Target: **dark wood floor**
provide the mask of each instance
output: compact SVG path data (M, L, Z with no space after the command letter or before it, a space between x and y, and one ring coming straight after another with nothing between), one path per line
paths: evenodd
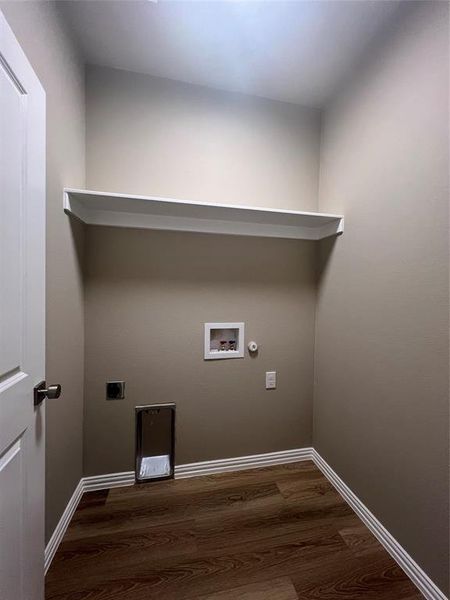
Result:
M85 494L51 566L46 579L46 600L235 600L355 600L416 600L423 597L353 512L311 462L293 464L232 473L148 484Z

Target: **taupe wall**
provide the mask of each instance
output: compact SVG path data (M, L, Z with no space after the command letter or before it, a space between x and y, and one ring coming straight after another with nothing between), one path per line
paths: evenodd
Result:
M86 475L133 469L133 406L150 402L177 401L177 463L182 463L294 448L311 444L315 283L314 279L315 253L313 244L288 241L177 233L89 228L87 248L86 311L85 470ZM88 188L277 207L315 209L317 200L319 144L319 116L318 111L111 69L89 68L87 79L87 160ZM261 345L259 357L222 361L203 361L203 323L210 321L245 321L247 341L254 337ZM127 380L126 401L105 401L105 381L111 378ZM279 370L278 390L265 391L265 370Z
M82 474L83 359L83 293L80 266L83 252L84 236L81 226L69 220L62 210L62 190L65 185L84 186L85 123L84 114L84 69L60 19L57 7L51 2L0 2L0 6L46 91L47 108L47 327L46 377L48 382L62 384L63 392L60 400L46 401L46 537L50 537Z
M87 235L85 438L85 474L90 475L134 469L134 405L172 401L177 402L177 464L303 447L311 444L314 316L315 299L314 244L310 242L94 227L89 227ZM262 348L256 358L210 361L203 361L203 323L210 321L245 321L247 340L256 339ZM105 381L126 379L126 400L110 401L105 400ZM278 389L265 391L265 370L278 370Z
M316 379L314 414L314 446L443 590L448 590L448 437L449 433L448 270L448 3L426 2L403 6L400 19L387 33L325 113L321 163L320 210L345 213L345 234L333 244L324 241L321 248L323 270L317 308Z
M87 178L89 188L126 193L155 195L204 201L244 204L302 210L313 210L317 208L319 134L320 112L285 103L225 92L124 71L97 67L87 67Z

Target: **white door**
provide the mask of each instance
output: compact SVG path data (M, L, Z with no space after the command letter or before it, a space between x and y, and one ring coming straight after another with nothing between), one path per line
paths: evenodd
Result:
M44 344L45 336L45 94L4 17L0 11L0 596L1 600L42 600L44 596L44 469L45 421L44 404L34 408L33 387L44 378L45 366Z

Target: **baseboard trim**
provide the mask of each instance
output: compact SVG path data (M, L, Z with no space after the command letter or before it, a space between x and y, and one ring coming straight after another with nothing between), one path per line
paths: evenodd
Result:
M46 575L48 570L70 522L77 507L84 491L83 483L83 479L81 479L75 489L58 523L45 549L44 560L44 570Z
M303 448L278 452L216 460L206 461L175 466L175 478L179 479L242 470L309 460L313 461L316 465L342 496L412 581L427 600L449 600L445 596L400 544L352 491L315 449L311 448ZM73 515L84 492L134 485L135 479L134 471L129 471L82 478L76 488L45 550L45 572L46 574Z
M258 468L273 465L284 464L306 460L312 460L313 448L302 448L283 451L224 459L220 459L180 465L175 465L175 478L177 479L207 475L240 470ZM97 476L93 476L84 478L84 491L92 491L132 485L135 483L135 474L133 470L128 472L114 473Z
M83 492L93 491L128 486L135 484L135 474L133 470L128 472L113 473L96 476L92 476L83 478Z
M257 468L307 460L312 460L313 448L302 448L297 449L254 455L224 459L206 461L181 465L175 467L175 478L178 479L240 470Z
M408 576L427 600L448 600L447 598L432 581L421 568L399 543L356 495L352 491L314 448L312 454L312 459L316 465L346 501L383 546Z

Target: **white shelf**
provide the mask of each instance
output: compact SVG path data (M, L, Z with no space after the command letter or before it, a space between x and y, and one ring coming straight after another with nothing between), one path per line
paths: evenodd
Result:
M343 216L329 214L258 208L247 206L202 203L192 201L72 189L64 189L64 211L77 217L86 224L151 229L271 237L316 240L343 233Z

